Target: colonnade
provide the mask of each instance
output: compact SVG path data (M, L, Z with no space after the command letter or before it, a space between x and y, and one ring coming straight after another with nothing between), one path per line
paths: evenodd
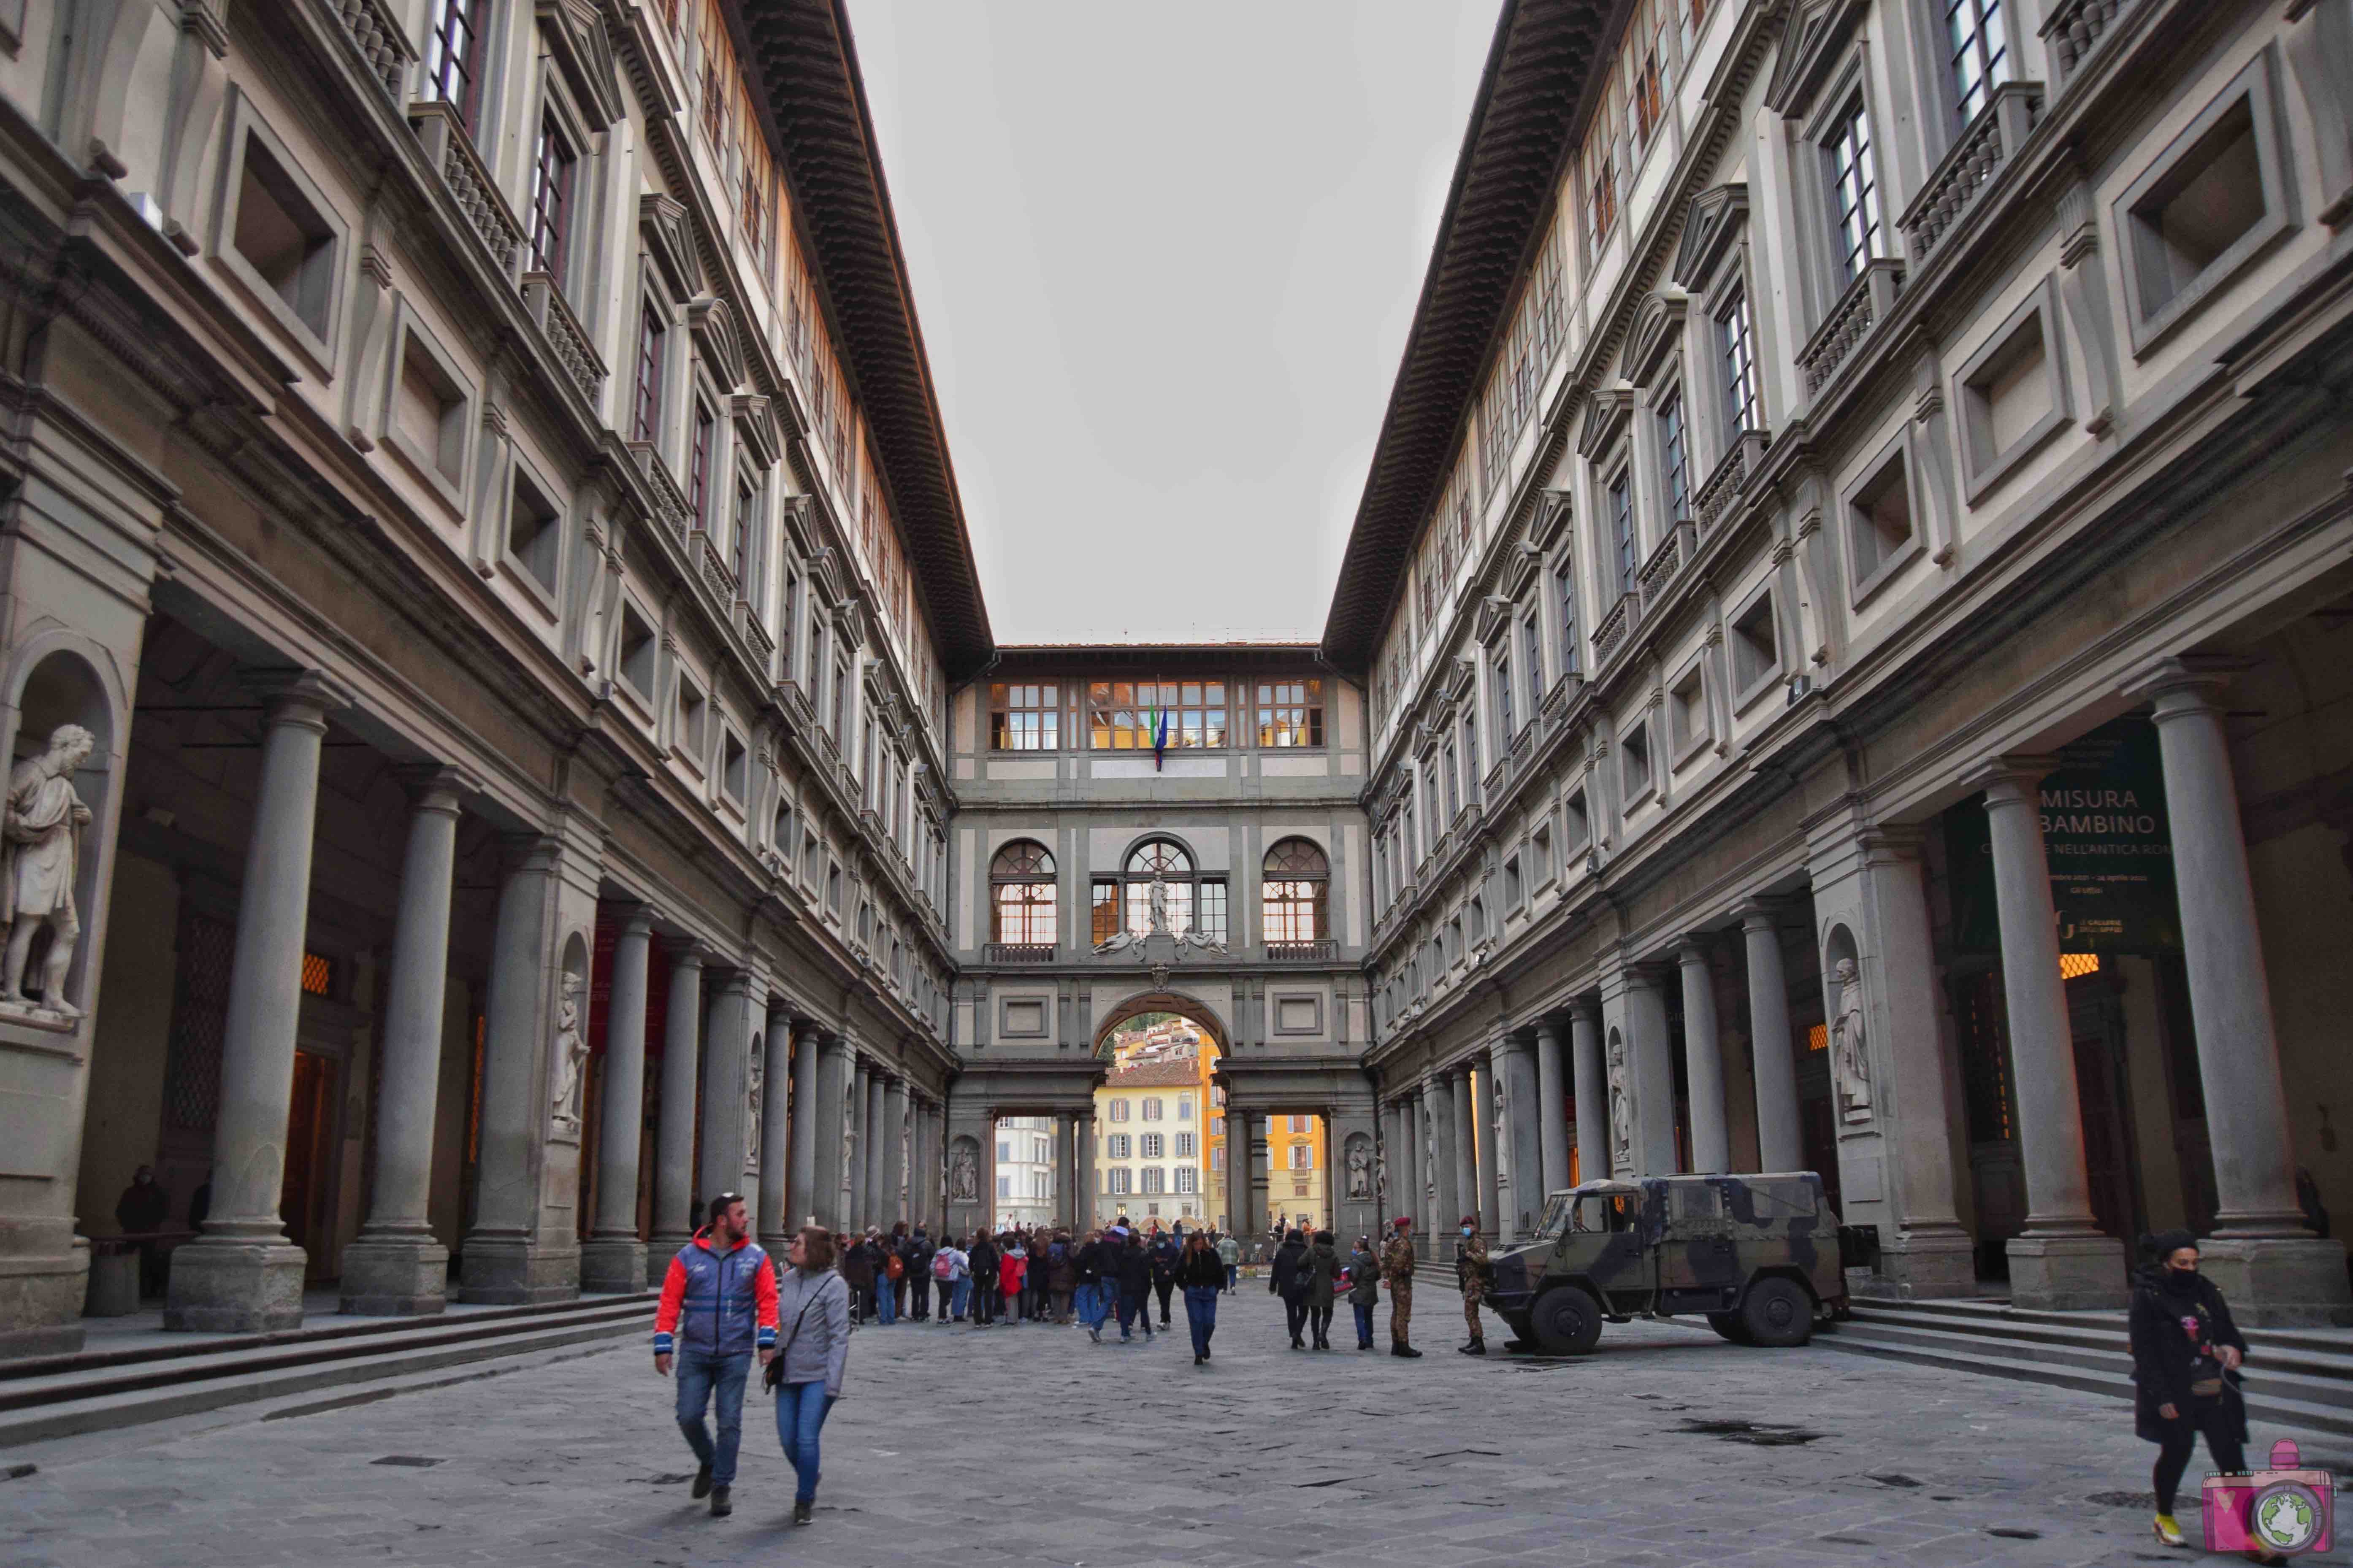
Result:
M588 990L600 890L594 835L558 832L504 835L481 1045L473 1212L461 1244L460 1300L483 1302L550 1303L589 1290L641 1289L699 1225L698 1202L722 1190L744 1190L761 1236L780 1239L804 1217L837 1228L936 1215L944 1108L901 1068L795 1009L752 965L728 965L691 938L670 937L649 1245L638 1230L640 1133L647 1071L646 1012L656 914L639 906L624 914L610 959L592 1220L584 1244L578 1206L591 1047ZM262 752L230 972L213 1153L212 1205L200 1234L174 1256L164 1326L203 1331L263 1331L300 1326L307 1259L280 1217L298 1035L321 757L328 714L349 700L323 674L294 670L249 676L264 704ZM411 801L385 998L368 1210L339 1268L343 1310L364 1315L436 1312L447 1302L448 1252L428 1224L459 816L475 783L452 767L403 769ZM863 1158L824 1158L829 1139Z

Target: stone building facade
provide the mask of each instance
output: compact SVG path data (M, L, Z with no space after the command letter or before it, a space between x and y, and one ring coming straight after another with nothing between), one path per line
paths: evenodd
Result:
M0 735L10 761L0 995L0 1355L74 1348L90 1245L134 1165L157 1164L174 1201L168 1325L259 1331L298 1321L306 1284L365 1314L639 1288L713 1193L744 1190L762 1228L986 1219L997 1118L1053 1117L1070 1217L1093 1180L1108 1037L1143 1012L1183 1013L1217 1047L1211 1201L1247 1237L1269 1216L1268 1119L1317 1117L1334 1226L1352 1237L1396 1210L1518 1237L1574 1174L1811 1166L1875 1241L1873 1289L1936 1296L2004 1276L2024 1303L2115 1302L2134 1231L2185 1222L2253 1321L2346 1320L2345 1250L2315 1225L2353 1208L2340 1020L2353 1010L2353 496L2344 375L2353 328L2353 0L1522 0L1505 7L1320 643L998 647L988 626L841 0L0 0Z
M1523 1233L1568 1174L1820 1167L1877 1245L1873 1289L1933 1297L2005 1275L2021 1304L2120 1304L2132 1235L2184 1222L2209 1235L2206 1268L2260 1321L2347 1320L2346 1250L2308 1221L2353 1203L2353 1169L2330 1121L2353 1084L2337 1037L2353 936L2347 687L2353 424L2334 387L2353 331L2353 8L2069 0L1598 0L1506 11L1322 647L1369 689L1375 921L1367 959L1387 1140L1424 1215Z

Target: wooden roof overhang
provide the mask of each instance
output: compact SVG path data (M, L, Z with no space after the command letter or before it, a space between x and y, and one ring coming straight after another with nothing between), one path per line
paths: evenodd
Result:
M739 47L752 64L750 87L772 133L837 346L873 437L880 468L950 682L962 680L988 661L993 639L843 0L724 0Z
M1334 667L1361 682L1377 657L1380 637L1398 597L1422 527L1440 498L1522 278L1546 230L1597 79L1632 10L1631 0L1505 0L1461 152L1411 328L1338 578L1320 647Z

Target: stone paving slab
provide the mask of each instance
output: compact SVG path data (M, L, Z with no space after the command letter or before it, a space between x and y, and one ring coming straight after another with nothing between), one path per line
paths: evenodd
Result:
M1418 1363L1377 1353L1288 1352L1277 1304L1253 1290L1226 1300L1213 1363L1195 1369L1181 1326L1152 1343L1092 1345L1079 1329L902 1325L856 1335L846 1394L824 1431L828 1470L815 1527L789 1526L790 1481L765 1397L748 1399L734 1517L716 1521L685 1495L691 1467L643 1342L503 1363L469 1381L402 1388L364 1405L262 1404L185 1422L36 1445L0 1457L38 1469L0 1485L0 1564L7 1568L206 1568L212 1564L817 1564L823 1568L1497 1568L1601 1565L2114 1564L2185 1559L2154 1548L2144 1510L2089 1500L2145 1490L2152 1455L2115 1402L2068 1391L1807 1350L1748 1350L1676 1324L1611 1326L1596 1355L1576 1361L1460 1357L1438 1339ZM1431 1292L1421 1321L1432 1332L1453 1329ZM1701 1423L1756 1423L1760 1431L1694 1432Z

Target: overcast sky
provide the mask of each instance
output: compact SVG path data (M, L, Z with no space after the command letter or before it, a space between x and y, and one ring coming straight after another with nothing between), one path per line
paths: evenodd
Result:
M1318 637L1405 338L1496 15L1494 0L1217 0L1180 6L1016 0L851 0L854 31L995 634L999 642Z

